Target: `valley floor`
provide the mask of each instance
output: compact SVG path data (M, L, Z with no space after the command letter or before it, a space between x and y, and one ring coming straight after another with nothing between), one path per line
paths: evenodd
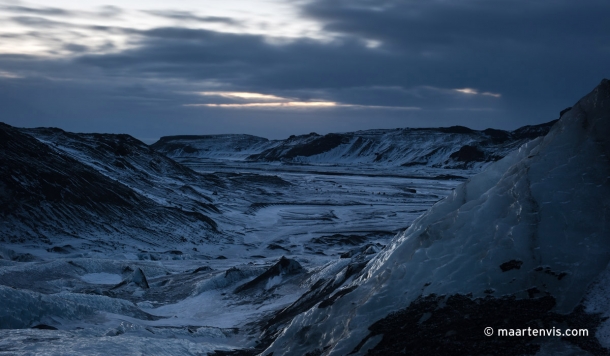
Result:
M219 229L232 238L210 250L204 245L185 251L174 250L133 253L118 252L114 254L52 249L38 249L8 245L2 248L3 258L0 262L0 296L4 304L0 322L4 324L0 334L0 355L53 354L181 354L202 355L218 350L255 348L264 328L279 311L295 302L323 280L366 260L383 248L387 242L474 172L442 169L419 170L411 167L288 165L185 159L179 162L203 173L214 173L237 181L242 179L261 184L255 188L216 193L213 197L222 214L217 220ZM295 270L273 269L283 255L295 263ZM143 283L138 273L140 268L145 277ZM266 272L267 277L254 279Z

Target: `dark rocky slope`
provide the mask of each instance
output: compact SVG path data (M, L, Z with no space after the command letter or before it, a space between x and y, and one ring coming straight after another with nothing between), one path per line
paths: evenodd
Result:
M127 244L153 247L189 243L196 243L217 239L216 222L205 213L216 209L209 202L194 209L185 209L156 201L129 186L130 180L122 181L105 170L92 168L111 163L119 170L127 170L130 165L128 157L134 154L132 138L119 136L102 137L92 149L100 156L85 164L52 145L48 145L25 133L8 125L0 124L0 210L2 218L0 239L4 242L52 245L57 240L63 244L68 243L70 239L92 249L115 248ZM108 162L100 157L109 153L114 161ZM186 175L195 173L183 167L178 167ZM55 135L60 132L51 130ZM158 158L162 164L164 158ZM141 177L132 177L135 181Z

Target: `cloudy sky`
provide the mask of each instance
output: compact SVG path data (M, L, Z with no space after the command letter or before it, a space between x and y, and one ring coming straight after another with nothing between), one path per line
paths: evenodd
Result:
M19 127L54 126L70 131L128 133L149 143L166 134L248 133L270 138L284 138L292 134L338 132L374 128L419 127L462 125L478 129L491 128L509 129L550 121L610 74L610 0L178 0L158 2L139 0L64 0L28 1L0 0L0 121Z

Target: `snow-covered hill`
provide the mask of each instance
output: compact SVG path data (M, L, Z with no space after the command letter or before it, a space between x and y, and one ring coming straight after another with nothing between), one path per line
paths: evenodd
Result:
M138 141L120 135L92 137L89 141L91 156L86 159L77 155L84 155L85 150L77 151L74 146L79 140L69 140L69 135L59 130L34 130L30 131L50 140L50 134L60 138L67 147L62 147L58 144L46 144L19 130L0 123L0 208L2 212L2 223L0 227L0 237L4 243L19 243L27 245L41 244L52 251L77 249L88 251L112 250L129 245L134 250L184 244L191 245L205 241L215 241L219 239L216 223L209 215L217 210L203 190L189 189L184 181L172 174L179 172L182 178L197 182L202 186L212 186L214 182L156 153ZM156 196L153 187L167 190L167 184L159 186L155 179L170 181L185 194L197 195L198 201L190 200L191 204L180 206L170 199L175 192L164 192L166 199L161 200ZM145 160L150 169L135 172L134 161ZM65 148L71 146L76 155L71 155ZM149 173L158 171L157 177Z
M605 80L565 114L546 136L528 143L465 183L419 218L366 266L353 281L348 280L336 293L295 317L263 355L391 355L403 353L417 355L491 354L514 355L559 355L578 354L607 355L610 347L610 298L607 285L610 275L610 232L608 226L610 208L610 81ZM498 336L499 329L525 329L525 335L509 337ZM560 337L567 329L586 329L590 336ZM551 337L535 337L528 329L554 330ZM486 327L492 328L493 336L483 334Z
M489 162L499 159L529 140L546 134L555 121L534 126L526 126L511 132L491 129L476 131L465 127L457 126L442 128L419 129L371 130L346 133L333 133L322 136L314 133L300 136L292 136L285 140L268 140L263 138L247 135L170 136L162 138L151 147L173 158L223 159L272 162L306 163L311 164L369 164L399 166L424 166L450 168L481 168Z

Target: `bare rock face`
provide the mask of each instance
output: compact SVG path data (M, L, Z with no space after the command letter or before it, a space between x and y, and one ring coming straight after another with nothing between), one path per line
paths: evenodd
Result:
M529 142L455 189L454 193L431 208L367 264L359 278L343 287L347 292L331 304L309 310L295 317L264 354L380 355L406 353L447 355L456 354L581 354L606 355L610 353L610 297L606 286L610 278L610 236L607 229L610 209L610 82L606 80L562 115L547 135ZM538 328L551 330L588 329L588 336L572 337L514 337L484 336L485 326L500 329Z

